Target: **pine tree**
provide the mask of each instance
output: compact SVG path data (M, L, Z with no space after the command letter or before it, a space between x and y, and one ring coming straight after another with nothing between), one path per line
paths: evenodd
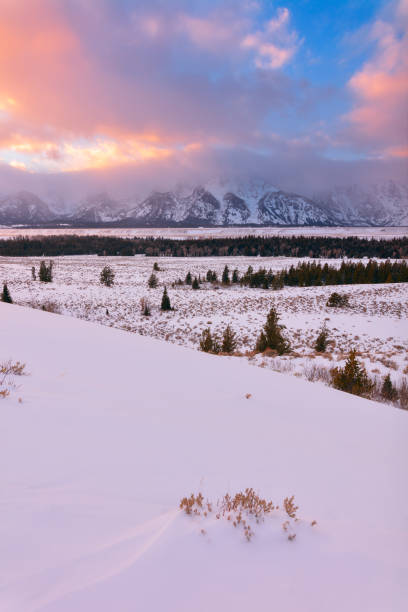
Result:
M331 371L332 383L334 387L340 390L360 396L369 395L373 388L373 384L369 379L365 367L357 361L355 350L351 350L345 365L344 368L335 368Z
M168 288L164 287L163 296L162 294L161 309L163 311L168 311L172 310L172 309L169 296L168 297L167 289Z
M153 272L148 279L148 284L149 288L156 288L158 285L158 281L157 277Z
M34 266L32 266L31 271L32 280L36 281L36 271Z
M199 281L198 281L197 277L194 277L194 280L192 281L192 285L191 285L193 290L197 290L200 289Z
M186 275L185 280L185 284L190 285L192 284L192 276L190 271L188 271L188 273Z
M157 262L156 261L153 265L153 270L156 271L160 271L160 270L159 266Z
M227 354L233 353L236 349L237 345L236 334L228 324L224 331L222 340L221 351L223 353L229 353Z
M206 276L207 283L208 282L212 282L212 278L213 274L211 270L208 270Z
M3 290L1 296L1 301L7 303L12 304L13 302L9 291L6 283L4 283L3 288Z
M109 287L113 286L114 282L115 274L110 266L105 266L102 270L100 274L100 283L105 285L105 286Z
M234 284L239 282L239 273L238 269L234 269L232 277L232 283L234 283Z
M267 348L277 351L278 354L281 355L290 351L290 343L282 334L283 326L278 323L279 317L277 312L274 306L272 306L264 326L257 341L255 350L258 352L262 352Z
M229 285L230 283L229 273L229 269L227 265L225 265L222 276L222 284L225 285Z
M320 352L325 352L327 347L328 337L328 332L325 321L320 332L316 340L314 348L315 348L315 351Z
M396 388L394 387L390 377L390 376L389 372L385 377L383 383L381 391L381 394L384 399L388 401L394 401L396 400L398 396L398 392Z

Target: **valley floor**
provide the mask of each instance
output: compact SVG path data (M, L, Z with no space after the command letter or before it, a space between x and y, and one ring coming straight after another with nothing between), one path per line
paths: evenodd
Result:
M318 226L276 227L252 227L248 226L234 227L197 227L187 228L179 227L171 228L167 227L157 228L111 228L107 227L93 228L74 228L66 227L54 229L49 229L0 226L0 239L6 239L24 236L52 236L56 235L101 236L115 236L123 238L144 237L163 237L173 239L241 237L250 235L257 236L314 236L351 237L382 239L402 238L408 236L408 227L380 226L376 227L336 226L332 227Z
M0 280L7 281L13 299L17 304L49 309L86 320L191 347L198 348L201 333L208 326L213 333L220 334L228 323L238 335L238 351L254 364L313 380L327 376L328 371L336 365L343 364L351 348L355 348L371 376L381 378L388 373L397 385L408 375L408 284L352 285L337 287L289 287L276 291L234 286L226 288L203 284L202 289L195 291L189 286L171 286L179 278L184 279L188 271L204 278L208 269L215 270L220 280L225 264L243 274L250 264L255 270L262 266L275 271L298 263L294 258L223 257L209 258L160 258L158 262L162 270L156 273L160 284L156 289L149 289L147 284L155 259L143 256L121 257L78 256L54 258L54 282L49 284L31 280L31 266L39 267L39 258L0 258ZM251 352L272 304L276 305L294 352L284 357L251 356ZM326 307L327 299L334 290L349 294L351 307L344 309ZM324 354L316 354L313 345L324 321L329 331L329 350ZM104 265L110 265L115 273L115 285L110 288L100 285L99 276ZM174 312L165 313L159 311L163 287L167 286ZM152 317L141 316L141 298L148 300L152 308ZM319 260L338 267L342 260Z
M0 364L9 359L25 362L28 375L17 377L8 397L0 400L0 609L5 612L172 612L277 609L281 612L404 612L408 598L408 496L406 475L408 423L407 412L263 369L250 367L244 359L224 359L172 344L71 318L0 303ZM55 286L45 287L25 281L35 299L61 299L78 304L78 295L95 310L96 299L114 309L121 294L139 326L136 288L120 281L141 274L136 262L114 261L119 282L112 291L92 283L101 264L91 259L80 267L58 261ZM261 524L252 521L254 536L249 543L225 518L188 516L178 509L180 499L194 491L214 500L249 486L281 506ZM350 316L362 336L361 320L381 320L393 333L401 321L393 310L403 294L373 299L364 294L365 313ZM296 537L290 541L283 526L288 519L281 505L284 497L294 495L300 521L289 520ZM18 273L29 275L28 261L24 265L8 262L9 282L15 298L24 301L17 289ZM195 292L193 302L198 310L206 292ZM307 293L307 304L316 303L316 295ZM227 316L231 298L226 297L223 316ZM292 296L277 295L282 304Z

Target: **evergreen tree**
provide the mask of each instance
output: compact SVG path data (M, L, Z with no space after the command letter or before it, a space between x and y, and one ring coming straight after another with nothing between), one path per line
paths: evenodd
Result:
M290 352L290 343L282 334L283 326L279 324L279 316L274 306L272 306L269 313L265 324L258 338L255 351L262 352L267 348L274 350L280 355Z
M229 273L229 269L227 265L225 265L222 276L222 284L225 285L229 285L230 283Z
M208 282L212 282L212 276L213 274L211 270L208 270L206 276L207 283Z
M113 286L114 282L115 274L110 266L105 266L102 270L100 274L100 283L105 285L105 286L109 287Z
M53 280L53 263L51 260L48 265L47 267L47 265L44 260L42 260L40 265L39 274L39 280L43 282L52 282Z
M168 297L167 289L168 288L164 287L163 296L162 294L161 309L163 311L168 311L172 310L172 309L169 296Z
M153 265L153 270L156 271L160 271L160 270L159 266L157 262L156 261Z
M46 281L47 274L45 261L41 261L39 271L39 280L43 282L47 282Z
M223 335L221 348L221 352L230 354L236 350L237 345L236 334L228 324L224 331Z
M234 283L234 284L239 282L239 273L238 269L234 269L232 277L232 283Z
M188 273L186 275L185 280L185 284L190 285L192 284L192 276L190 271L188 271Z
M197 277L194 277L194 280L192 281L192 285L191 285L193 290L197 290L200 289L199 281L198 281Z
M151 288L156 288L158 285L158 281L157 276L153 273L152 273L149 278L148 281L148 287Z
M259 336L256 343L255 350L256 352L260 353L264 352L267 348L267 341L265 333L262 330Z
M36 271L34 266L32 266L31 271L32 280L36 281Z
M320 332L316 340L315 345L314 347L317 352L325 352L327 347L328 335L328 331L326 325L325 321Z
M7 303L12 304L13 302L12 298L11 297L6 283L4 283L3 288L3 290L1 296L1 301Z
M373 388L373 384L369 379L365 367L357 361L355 350L351 350L345 365L344 368L335 368L331 371L332 383L334 387L340 390L360 396L369 395Z
M383 383L381 391L381 394L384 399L388 401L394 401L397 399L398 395L397 389L394 387L390 377L390 376L389 372L385 377Z

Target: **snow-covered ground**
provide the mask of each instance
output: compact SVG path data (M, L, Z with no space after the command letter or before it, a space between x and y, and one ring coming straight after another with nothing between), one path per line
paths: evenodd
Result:
M262 266L276 270L296 264L298 260L289 258L218 257L214 258L161 258L157 260L162 270L157 273L159 284L158 289L148 289L147 284L155 259L142 256L132 257L111 257L82 256L54 258L54 283L47 284L31 280L31 266L39 267L39 258L0 258L0 281L7 281L12 297L16 303L40 308L44 305L73 316L187 346L197 348L202 331L207 327L219 335L229 323L238 335L240 353L251 351L271 305L275 303L295 352L286 357L248 357L253 364L312 378L316 375L316 366L328 369L343 362L351 348L356 348L371 375L381 377L390 372L393 382L399 382L408 372L408 284L362 285L331 287L286 288L279 291L244 288L237 286L215 288L207 283L197 292L188 286L170 287L179 278L184 279L188 270L194 275L205 276L208 269L216 270L219 279L226 264L232 270L237 267L242 275L251 264L255 270ZM324 356L316 355L313 346L319 331L325 321L330 334L330 349ZM349 293L351 309L336 309L326 307L328 296L334 291ZM102 287L98 277L104 265L110 265L116 274L113 288ZM167 285L174 312L162 313L159 308L164 285ZM147 298L152 307L152 317L142 317L140 303L141 298ZM340 265L340 260L326 260L331 265Z
M356 236L362 238L369 238L384 239L399 238L408 236L408 227L315 227L311 226L301 227L229 227L207 228L203 227L195 228L88 228L74 229L70 228L56 229L40 229L0 227L0 239L7 239L22 236L34 236L75 235L84 236L88 235L107 236L116 236L124 238L141 237L163 237L172 239L241 237L250 235L259 236L321 236L344 237Z
M5 612L172 612L277 609L281 612L404 612L408 598L408 497L406 473L407 458L408 413L315 384L248 365L245 360L207 355L190 349L75 319L0 303L0 363L10 358L25 362L29 374L18 379L19 387L0 403L0 542L0 609ZM181 497L200 491L211 499L252 486L259 494L280 504L284 496L295 495L300 521L292 524L297 537L290 542L282 526L287 517L280 507L263 523L253 525L255 534L249 543L228 520L187 516L177 508ZM74 301L78 289L75 278L65 291ZM129 265L117 260L118 282ZM58 261L56 278L66 270ZM103 290L92 286L88 290L97 295ZM59 284L48 291L59 296Z

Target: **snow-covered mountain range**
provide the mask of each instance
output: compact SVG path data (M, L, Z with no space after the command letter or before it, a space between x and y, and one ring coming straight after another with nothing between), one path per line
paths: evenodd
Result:
M154 191L143 198L137 197L118 200L105 193L90 196L78 204L69 214L58 212L52 201L46 202L29 192L21 192L7 196L0 196L0 225L41 225L62 223L79 227L109 224L124 226L229 226L233 225L328 226L340 225L353 226L408 226L408 185L388 181L368 188L356 186L339 187L330 191L317 193L311 198L281 190L262 180L231 181L217 179L201 185L180 185L169 191Z

